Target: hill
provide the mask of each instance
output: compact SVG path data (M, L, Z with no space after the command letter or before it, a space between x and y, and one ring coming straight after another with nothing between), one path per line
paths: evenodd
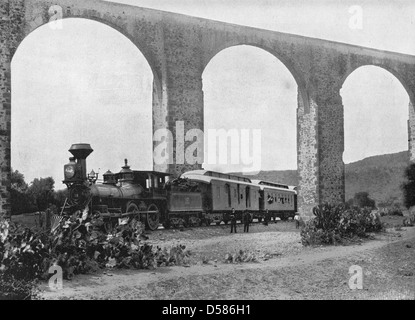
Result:
M397 153L380 155L369 157L359 161L351 163L345 165L346 195L346 200L352 198L356 192L366 191L375 200L377 204L390 199L396 199L396 201L402 201L402 192L400 187L404 180L403 173L408 164L409 158L408 150ZM258 179L278 182L290 185L298 185L297 170L274 171L262 171L258 174L248 176L252 179Z

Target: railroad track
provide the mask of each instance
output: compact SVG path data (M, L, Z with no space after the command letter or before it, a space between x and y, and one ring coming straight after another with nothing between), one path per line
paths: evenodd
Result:
M225 226L229 228L230 228L230 223L226 224L223 221L219 224L217 224L213 222L209 225L193 226L187 227L183 227L184 229L193 228L212 227L221 227ZM269 224L285 222L286 221L280 220L282 219L277 218L277 220L271 220L269 223ZM159 228L153 231L165 230L178 229L176 228L170 228L166 229L161 225L158 227ZM258 221L258 219L254 219L250 224L256 224L263 223L263 221ZM243 225L243 222L238 222L235 224L239 225ZM292 220L287 220L290 221Z

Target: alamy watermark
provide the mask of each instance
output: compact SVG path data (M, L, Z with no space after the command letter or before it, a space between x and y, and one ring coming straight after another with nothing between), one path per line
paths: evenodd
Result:
M361 6L359 5L354 5L350 7L349 6L348 12L352 15L350 16L348 25L350 29L359 30L363 29L363 10Z
M53 265L48 269L49 274L52 274L48 282L49 289L52 291L56 291L64 289L63 288L63 272L61 267L57 265Z
M49 27L54 30L61 29L63 28L63 10L61 6L57 5L53 5L49 8L48 13L50 18L49 19Z
M363 289L363 268L357 265L351 265L349 269L349 274L353 275L349 278L349 282L348 284L350 289L354 290L359 289Z
M155 145L153 155L154 163L159 165L166 164L202 164L215 165L220 164L224 165L229 164L242 166L243 173L248 174L257 174L261 169L261 129L208 129L206 139L203 131L199 129L192 129L185 131L184 121L176 121L174 134L170 130L165 128L159 129L154 132L153 139ZM207 140L207 146L208 156L206 160L204 156L205 142ZM187 148L184 146L188 142Z

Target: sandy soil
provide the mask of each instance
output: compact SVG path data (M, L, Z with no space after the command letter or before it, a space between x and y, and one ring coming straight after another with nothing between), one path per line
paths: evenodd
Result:
M101 274L76 276L73 281L64 281L63 290L51 292L46 283L41 285L42 297L46 299L250 299L415 299L415 227L407 228L397 231L393 227L384 233L375 235L373 240L368 240L356 245L323 247L303 247L300 242L300 235L293 222L289 221L265 226L261 224L252 225L249 233L244 233L239 224L237 234L229 234L230 227L225 225L179 231L173 230L159 230L150 234L149 243L163 247L168 247L179 244L185 245L190 252L190 266L161 267L154 270L107 270ZM225 257L227 253L233 254L242 249L248 251L257 258L257 262L233 264L225 263ZM363 270L363 290L351 290L348 284L350 276L349 269L353 265L361 266Z

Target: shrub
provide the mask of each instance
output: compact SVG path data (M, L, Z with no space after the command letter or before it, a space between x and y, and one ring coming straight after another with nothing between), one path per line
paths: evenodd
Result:
M37 283L36 278L42 274L42 267L41 260L43 247L39 245L39 240L44 234L35 235L27 228L23 229L5 220L0 220L0 300L11 300L21 299L28 300L36 297L36 289Z
M359 237L365 237L367 232L374 232L381 231L383 227L379 216L371 212L371 208L364 208L354 207L347 209L344 204L336 205L331 205L326 203L313 208L313 213L315 217L307 222L301 232L302 245L336 244Z
M402 185L401 187L403 191L404 204L406 208L410 208L410 207L415 205L415 163L412 163L408 165L408 166L405 170L405 181Z
M32 299L34 295L37 279L49 279L49 268L53 265L59 265L62 269L64 278L71 280L75 274L94 272L100 268L111 267L125 268L152 269L161 265L187 263L187 254L182 246L172 248L169 254L142 241L148 238L143 234L144 228L141 222L134 221L124 225L119 225L113 233L107 234L103 232L103 221L101 217L85 214L78 210L71 215L64 216L52 232L34 232L28 228L23 228L16 223L0 220L0 298L9 299Z
M37 286L37 280L32 280L28 281L28 280L17 279L12 276L6 276L0 272L0 300L31 300L37 298L38 293Z
M387 215L394 216L402 216L404 215L400 205L396 203L393 204L387 207L382 208L380 214L383 216Z

